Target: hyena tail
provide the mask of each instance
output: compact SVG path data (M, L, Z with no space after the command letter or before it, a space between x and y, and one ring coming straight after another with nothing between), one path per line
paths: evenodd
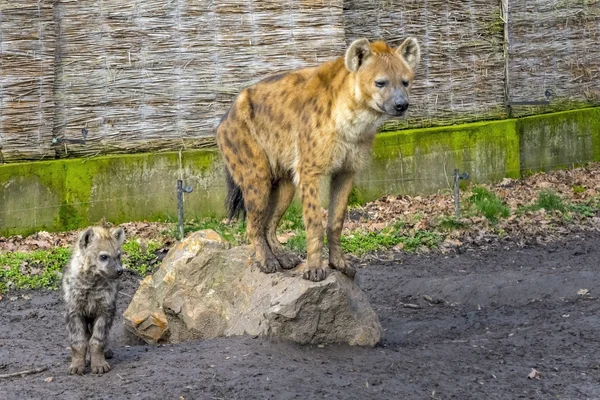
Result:
M230 172L226 169L227 194L226 198L225 203L228 213L227 218L229 223L233 217L237 218L241 215L241 219L244 220L246 215L246 212L243 195L242 191L239 185L236 184Z

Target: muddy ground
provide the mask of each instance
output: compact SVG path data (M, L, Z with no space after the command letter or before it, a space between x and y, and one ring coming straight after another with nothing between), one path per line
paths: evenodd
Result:
M385 341L377 348L353 348L346 346L304 346L263 338L239 337L163 346L136 345L123 333L122 320L118 320L111 334L115 356L111 362L113 370L104 376L68 376L69 350L62 319L60 293L44 291L9 293L0 302L0 375L38 367L48 367L44 372L26 376L0 379L0 399L13 399L369 399L600 399L600 234L588 232L570 236L569 240L525 247L504 244L484 250L470 249L455 254L397 255L394 261L371 263L359 271L358 283L367 293L385 328ZM137 285L137 278L131 275L124 278L119 312L124 310ZM436 305L423 299L424 294L445 302ZM540 379L527 379L533 368L541 373ZM422 308L406 308L406 304L416 304ZM588 295L577 294L582 289L589 289Z

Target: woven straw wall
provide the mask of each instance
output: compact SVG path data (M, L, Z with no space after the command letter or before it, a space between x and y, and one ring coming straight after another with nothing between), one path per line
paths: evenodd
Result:
M55 32L52 0L21 1L15 0L2 0L0 4L0 163L31 158L38 159L54 155L51 146L54 108L53 93L55 49Z
M171 149L211 145L214 128L235 96L242 87L273 72L311 65L339 54L344 35L342 1L244 1L238 0L192 1L139 0L126 2L119 0L103 0L100 7L96 1L62 1L57 5L60 18L59 44L60 64L57 68L56 83L57 112L54 132L57 137L79 138L82 127L88 127L89 139L85 145L68 145L70 154L85 155L109 152L126 152Z
M19 160L129 152L173 150L214 145L214 127L241 88L275 72L316 64L343 54L346 44L357 38L384 39L398 46L406 36L416 36L423 46L423 60L416 79L409 118L389 123L386 128L418 127L506 117L506 99L517 101L541 100L547 88L553 93L551 106L541 108L519 107L514 109L521 114L600 103L599 60L600 0L470 0L458 1L436 0L303 0L297 1L193 0L0 0L0 163ZM504 22L500 4L509 5L508 59L504 58ZM82 139L81 130L87 127L88 135L85 144L72 142ZM506 59L509 68L508 81L504 80Z
M546 110L561 110L579 107L583 105L600 104L600 0L509 0L508 4L509 14L509 86L511 101L546 101L545 91L551 92L550 105L542 108L537 107L514 107L514 115L524 115Z
M459 1L437 0L356 0L345 2L346 32L347 41L363 36L383 39L399 45L407 35L418 37L422 45L422 62L413 87L411 106L408 120L392 124L401 127L408 125L412 127L448 124L473 120L505 117L504 94L503 23L500 17L499 1L495 0L469 0Z

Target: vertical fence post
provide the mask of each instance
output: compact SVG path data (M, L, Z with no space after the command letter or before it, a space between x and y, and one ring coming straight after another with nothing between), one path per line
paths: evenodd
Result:
M191 193L193 189L191 186L184 187L182 179L177 179L177 195L178 217L178 228L179 232L180 240L183 240L184 236L184 219L183 196L184 193Z
M459 169L454 169L454 189L455 211L455 216L458 220L460 217L460 202L459 181L461 180L465 180L469 178L469 176L467 172L463 172L462 174L459 174Z
M505 105L508 118L512 118L512 111L510 89L510 72L509 74L510 66L509 53L510 49L509 36L509 7L508 0L500 0L500 17L503 22L503 44L504 66L504 85Z

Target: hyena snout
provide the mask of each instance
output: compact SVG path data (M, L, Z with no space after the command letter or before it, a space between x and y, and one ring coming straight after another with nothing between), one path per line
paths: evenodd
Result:
M409 106L409 101L407 96L403 93L397 93L391 97L386 104L386 112L392 116L400 116L404 114L407 110Z
M397 113L402 114L408 109L409 105L408 101L404 98L399 98L401 99L396 99L394 102L394 109Z
M107 266L103 269L102 274L108 279L116 279L120 277L123 273L124 269L121 264L122 263L116 263Z
M124 270L121 264L119 263L118 263L114 265L114 267L111 272L111 277L115 279L121 276L122 275Z

